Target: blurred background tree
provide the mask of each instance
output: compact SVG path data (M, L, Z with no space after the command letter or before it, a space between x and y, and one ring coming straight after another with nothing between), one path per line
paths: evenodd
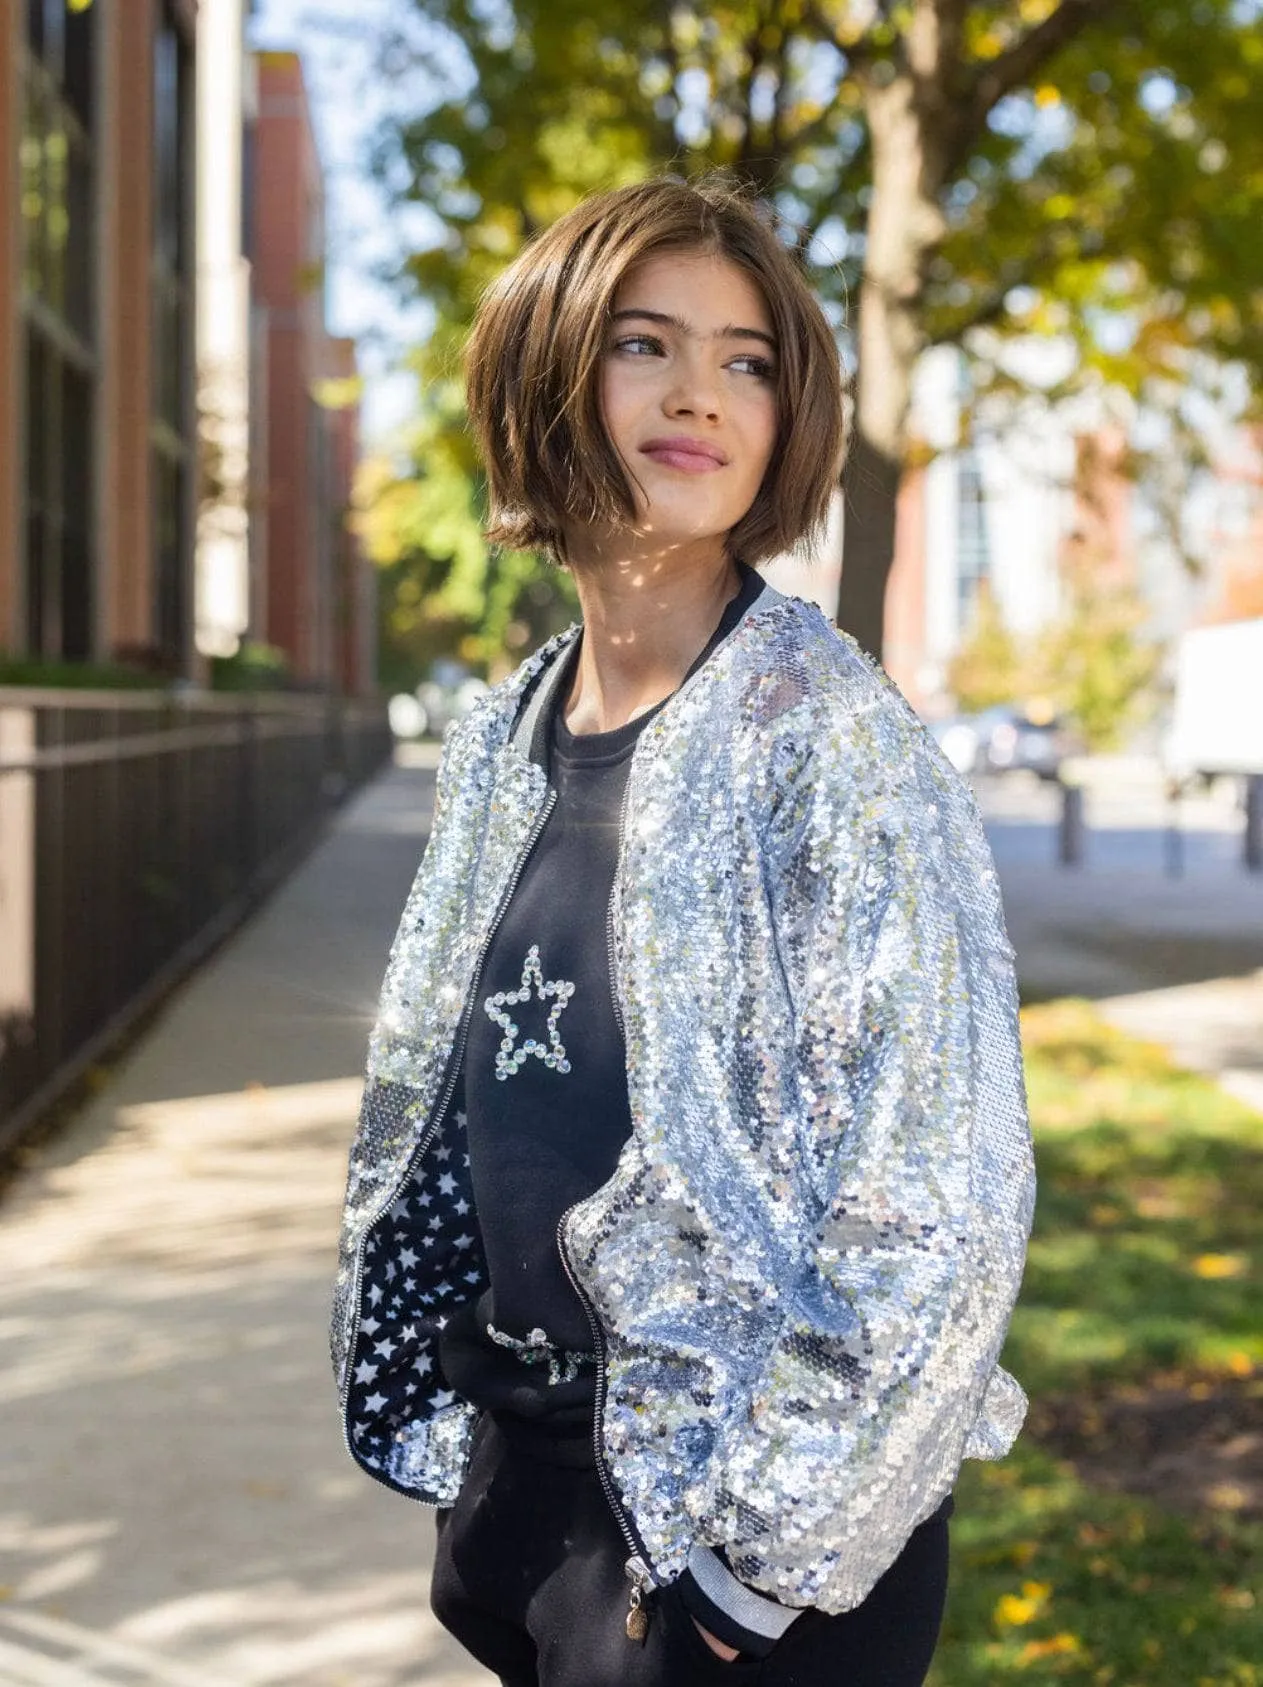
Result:
M963 715L971 715L1004 705L1041 714L1049 709L1073 726L1089 752L1118 750L1155 704L1155 686L1163 656L1162 646L1146 635L1147 608L1135 588L1112 577L1101 559L1079 556L1063 566L1063 606L1058 616L1034 639L1021 640L1008 628L990 590L980 591L971 630L949 666L948 685Z
M454 656L494 682L515 662L572 619L577 602L567 573L522 552L492 552L482 538L483 479L463 423L463 405L457 381L431 382L405 448L394 457L371 456L362 463L356 490L354 524L379 574L379 671L383 685L394 690L412 690L438 656Z
M1029 667L1037 689L1053 703L1059 714L1073 722L1089 752L1109 752L1123 747L1129 734L1154 706L1154 684L1162 659L1162 647L1144 635L1147 608L1134 588L1109 578L1107 570L1081 559L1063 569L1066 601L1062 615L1037 639Z
M839 621L878 654L915 362L928 345L954 343L970 358L973 391L986 395L1031 384L1010 352L1036 335L1059 335L1075 354L1048 393L1051 400L1109 382L1183 422L1190 384L1214 384L1226 363L1263 368L1263 316L1254 279L1263 271L1263 133L1252 97L1263 63L1259 0L720 0L716 5L627 0L405 0L381 61L396 86L445 89L426 109L405 110L381 132L375 163L398 200L426 205L442 223L438 239L406 260L399 283L433 302L438 326L416 361L424 389L452 378L457 348L481 290L528 237L590 191L663 169L728 168L773 197L792 228L855 366L853 444L845 478L846 518ZM459 427L457 410L446 404L430 417L438 435ZM479 505L476 487L465 501L471 523Z
M1019 702L1028 688L1030 678L1021 646L1005 622L991 590L984 586L978 594L973 622L968 634L949 666L947 678L949 688L960 710L966 714L978 713L996 706Z

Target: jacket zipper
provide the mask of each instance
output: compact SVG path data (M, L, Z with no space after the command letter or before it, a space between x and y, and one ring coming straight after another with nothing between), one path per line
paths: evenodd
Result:
M602 1419L607 1384L604 1333L589 1299L579 1283L567 1253L563 1231L572 1207L558 1220L557 1245L563 1267L588 1319L597 1358L593 1440L595 1467L610 1510L629 1551L624 1569L631 1586L625 1627L629 1638L643 1642L647 1634L649 1617L644 1602L656 1584L648 1556L616 1494L604 1458ZM622 858L629 801L630 777L622 794L616 854L615 883L607 905L606 924L607 960L612 1004L619 1032L625 1046L626 1034L618 983L614 937L614 902Z
M626 1033L618 982L614 933L614 905L621 868L625 839L626 823L629 806L630 770L622 794L616 851L616 860L614 881L607 904L606 925L607 960L613 1009L620 1035L626 1047Z
M593 1431L593 1447L596 1472L614 1520L629 1551L624 1570L631 1585L626 1630L629 1638L643 1641L648 1630L648 1614L643 1603L656 1584L649 1557L616 1493L605 1462L602 1423L607 1383L604 1333L591 1302L579 1282L567 1252L563 1231L566 1221L576 1208L572 1206L558 1221L556 1237L559 1255L568 1279L582 1305L590 1326L596 1357L596 1390Z
M486 955L519 882L526 863L555 805L556 792L550 787L489 926L478 949L470 984L447 1068L440 1100L401 1178L393 1185L388 1198L381 1203L366 1227L365 1236L375 1227L397 1199L399 1191L414 1173L435 1137L452 1099L463 1059L476 996ZM362 1245L357 1251L352 1303L355 1309L348 1345L348 1366L353 1358L361 1321L361 1297L364 1254ZM343 1438L351 1458L356 1459L344 1405L343 1416Z

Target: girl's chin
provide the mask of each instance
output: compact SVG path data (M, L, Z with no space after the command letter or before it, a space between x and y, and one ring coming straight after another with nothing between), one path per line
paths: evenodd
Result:
M718 548L724 548L735 522L699 514L695 511L666 510L649 512L643 521L636 526L635 535L639 542L663 549L676 547L713 545Z
M718 527L705 523L685 523L660 520L650 520L628 527L576 535L577 542L568 547L572 558L582 558L586 551L596 559L603 558L618 560L620 553L660 555L681 550L726 554L730 527Z

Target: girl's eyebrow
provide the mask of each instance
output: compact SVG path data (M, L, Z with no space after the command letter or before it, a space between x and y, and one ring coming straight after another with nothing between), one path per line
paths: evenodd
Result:
M686 336L696 337L698 331L683 319L673 314L635 307L614 312L611 320L616 322L632 318L646 319L663 326L674 328ZM775 351L778 344L773 336L759 329L730 325L714 331L711 337L722 339L752 339L762 342Z

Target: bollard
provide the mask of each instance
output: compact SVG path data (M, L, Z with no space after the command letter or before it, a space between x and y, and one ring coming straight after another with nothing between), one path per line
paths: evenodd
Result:
M1062 781L1061 785L1062 797L1062 809L1059 827L1058 848L1059 863L1063 866L1080 866L1083 860L1085 827L1084 822L1084 799L1082 787L1076 784L1069 784Z
M1163 840L1164 871L1169 878L1182 878L1184 870L1185 852L1182 822L1181 801L1183 790L1180 780L1172 779L1167 786L1168 818Z
M1263 870L1263 775L1253 774L1246 777L1245 792L1245 806L1244 862L1247 870L1254 872Z

